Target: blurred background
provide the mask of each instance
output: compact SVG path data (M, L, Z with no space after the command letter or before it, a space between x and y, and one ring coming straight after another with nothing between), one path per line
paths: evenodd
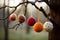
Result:
M8 29L8 40L48 40L48 31L47 33L44 29L42 32L38 32L38 33L33 30L33 26L31 27L26 24L26 20L23 24L21 24L17 30L13 29ZM32 16L36 18L37 20L37 15L38 11L33 5L29 4L27 6L27 11L25 17L26 15L26 19L30 16L31 16L32 13ZM5 36L5 30L4 29L3 20L0 20L0 40L4 40ZM42 6L44 10L45 10L47 14L49 13L49 9L48 5L44 2L38 3L37 1L36 3L37 7L41 7ZM23 14L24 16L25 7L21 5L20 5L14 13L18 16L19 14ZM16 6L23 1L21 0L9 0L9 6ZM45 20L46 22L47 20L43 14L44 13L40 12L40 20L44 25ZM12 22L10 20L8 26L10 28L17 24L19 22L17 20ZM3 3L4 5L4 0L0 0L0 8L4 6ZM3 18L3 9L0 9L0 18ZM5 8L5 17L9 16L7 15L8 13L7 14L8 8ZM9 13L11 13L14 9L15 8L9 8ZM8 0L5 0L5 5L8 5ZM33 2L36 0L27 0ZM39 3L40 6L38 6ZM7 22L7 20L4 21ZM6 24L6 23L5 22L5 24Z

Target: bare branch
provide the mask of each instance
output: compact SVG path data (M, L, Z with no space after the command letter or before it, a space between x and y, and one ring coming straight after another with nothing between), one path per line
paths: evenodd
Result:
M15 12L17 8L16 7L14 11L13 11L5 18L0 19L0 20L4 20L8 18L9 16Z
M41 8L41 9L36 6L34 2L30 2L29 1L20 3L16 6L11 6L13 7L9 6L1 7L3 8L7 7L11 8L15 8L15 10L5 18L1 19L0 20L4 20L8 18L10 15L16 11L17 7L21 5L22 4L28 3L27 4L29 3L33 5L33 7L34 5L37 10L38 8L38 10L43 12L46 18L47 17L48 17L45 11ZM35 1L38 2L43 2L41 1ZM0 7L0 9L1 9L1 8Z
M20 23L16 24L11 28L7 28L9 29L13 29L17 26L20 26ZM15 28L17 29L19 27Z
M6 5L6 7L13 8L17 7L15 6L10 6Z
M7 7L5 5L4 7L0 7L0 9Z

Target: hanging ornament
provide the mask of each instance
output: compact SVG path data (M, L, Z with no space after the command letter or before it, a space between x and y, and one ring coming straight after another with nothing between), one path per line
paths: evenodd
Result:
M36 22L33 27L34 31L37 32L41 32L43 30L43 26L40 22Z
M36 23L36 19L35 18L31 16L31 18L30 16L27 20L27 24L28 26L32 26Z
M43 30L43 26L41 22L40 21L40 11L38 9L38 22L35 23L33 27L34 31L37 32L41 32Z
M27 20L27 24L28 26L32 26L36 23L36 19L33 17L32 12L30 12L31 14L29 18Z
M14 13L10 15L9 18L10 21L15 21L16 19L16 13L15 15Z
M25 16L21 15L18 16L18 21L19 23L23 23L26 19Z
M53 30L53 24L52 23L48 21L49 22L45 22L43 26L44 29L48 32L52 30Z

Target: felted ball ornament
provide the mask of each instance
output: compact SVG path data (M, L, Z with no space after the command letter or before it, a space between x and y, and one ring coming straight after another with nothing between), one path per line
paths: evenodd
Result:
M32 26L36 23L36 19L35 18L31 16L31 18L30 16L27 20L27 24L28 26Z
M40 22L36 22L33 27L34 31L37 32L41 32L43 30L43 26Z
M15 15L14 13L10 15L9 18L10 21L15 21L16 19L16 13Z
M23 23L25 20L25 16L21 15L18 16L18 21L19 23Z
M45 22L43 26L44 29L48 32L52 30L53 30L53 24L52 23L48 21L49 22Z

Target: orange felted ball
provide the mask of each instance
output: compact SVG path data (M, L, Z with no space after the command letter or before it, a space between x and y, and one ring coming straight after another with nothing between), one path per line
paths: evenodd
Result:
M15 21L16 19L16 13L15 15L14 13L10 15L9 18L10 21Z
M34 31L37 32L41 32L43 30L43 26L40 22L36 22L33 27Z

